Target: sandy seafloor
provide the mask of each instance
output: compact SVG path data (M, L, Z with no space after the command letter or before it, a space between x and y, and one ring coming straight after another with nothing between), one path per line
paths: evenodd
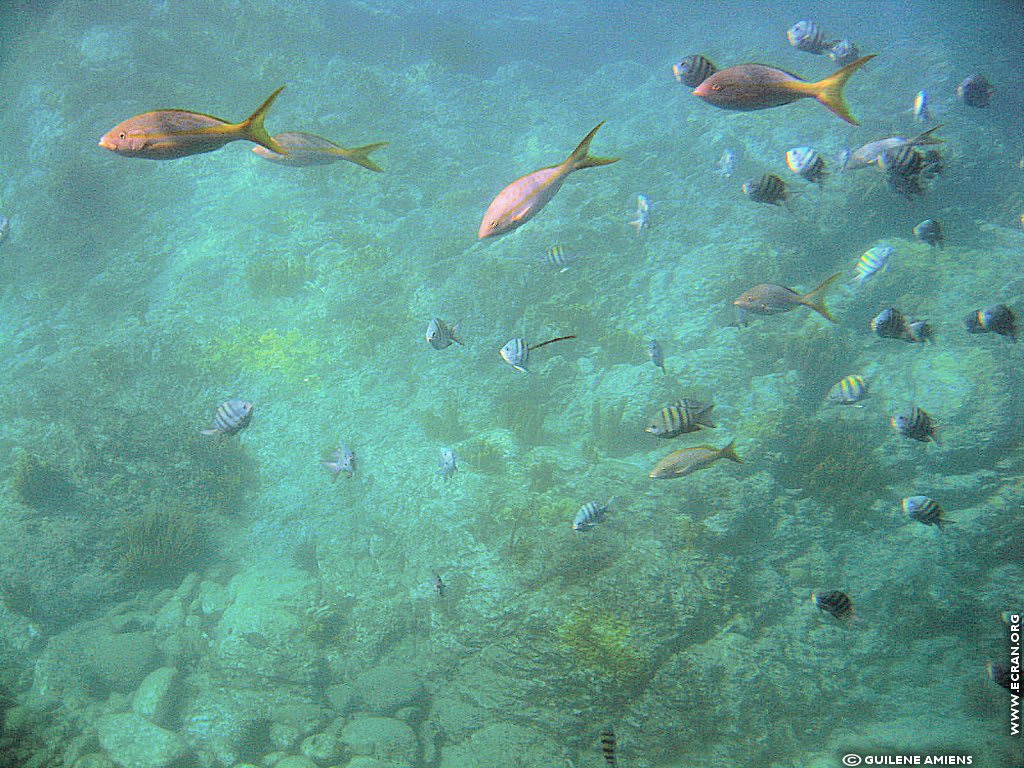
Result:
M1009 655L1003 612L1023 606L1021 345L995 334L967 334L964 316L999 302L1023 312L1021 7L1016 3L570 3L82 2L0 5L0 211L11 223L0 251L0 663L3 765L154 768L244 765L452 768L601 766L600 732L614 728L623 768L838 766L842 755L958 755L976 766L1022 766L1021 739L1008 736L1009 696L984 671ZM349 148L385 140L379 175L346 163L304 170L270 165L239 141L211 154L160 163L115 156L96 143L118 121L153 108L184 108L239 121L282 84L267 129L312 131ZM856 128L809 101L755 113L729 113L700 102L672 78L671 64L700 52L721 66L762 61L817 80L832 63L789 47L784 30L805 16L876 56L846 86ZM591 151L621 161L575 174L536 219L504 239L476 242L486 205L512 178L561 160L602 119ZM840 150L941 123L943 173L918 197L897 196L876 169L837 173ZM827 297L837 325L803 308L738 326L730 301L766 281L806 291L837 271L845 275ZM672 482L647 479L651 466L672 449L734 440L741 458ZM646 421L681 396L714 402L715 428L667 441L643 433ZM889 305L935 328L934 344L877 338L868 321ZM255 402L253 424L236 439L202 437L218 404L232 397ZM916 404L937 419L942 446L900 438L888 418ZM785 207L753 204L739 190L745 179L776 172L798 193ZM812 145L833 171L819 189L786 170L785 149ZM526 375L503 365L497 349L517 335L532 343L568 333L578 337L535 352ZM951 522L942 531L906 519L899 500L919 493L939 500ZM862 252L882 240L896 247L888 269L855 288L847 283ZM864 408L826 406L828 388L854 372L871 382ZM979 71L996 85L991 107L973 110L955 99L956 83ZM837 623L809 602L813 591L846 591L858 619ZM432 316L460 324L464 345L432 350L423 335ZM357 453L356 475L333 482L320 463L342 441ZM591 532L570 529L579 506L612 498L611 511ZM945 226L944 249L916 242L911 227L930 216ZM932 95L933 121L921 127L907 111L919 88ZM460 469L448 482L437 473L441 448L454 448ZM556 244L577 258L563 273L542 262ZM638 193L651 200L650 228L631 228ZM664 375L643 352L651 337L665 349ZM724 149L737 155L732 177L716 171Z

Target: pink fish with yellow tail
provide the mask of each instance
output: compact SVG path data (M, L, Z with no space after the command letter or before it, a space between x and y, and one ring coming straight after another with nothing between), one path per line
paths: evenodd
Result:
M263 125L267 111L285 86L281 86L251 115L240 123L230 123L214 116L183 110L160 110L144 113L123 121L106 133L99 141L99 146L126 157L159 160L174 159L214 151L233 141L242 140L251 141L281 155L288 155L288 150L273 139Z
M603 122L593 128L565 161L558 165L542 168L513 181L500 192L490 204L483 218L478 234L480 239L496 236L512 231L525 223L537 213L554 197L569 174L577 170L615 163L620 158L598 157L588 154L591 141Z

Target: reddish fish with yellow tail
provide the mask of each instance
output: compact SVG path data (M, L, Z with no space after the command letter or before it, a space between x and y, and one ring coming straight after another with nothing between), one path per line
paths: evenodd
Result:
M873 58L873 54L855 60L820 81L809 82L781 69L759 64L743 64L718 71L705 80L693 91L694 95L719 108L737 111L750 111L770 108L786 104L805 98L814 98L843 120L854 125L859 124L850 112L842 93L843 87L854 72Z
M267 111L285 86L281 86L251 115L240 123L232 123L210 115L182 110L160 110L144 113L123 121L106 133L99 141L99 146L126 157L159 160L169 160L214 151L231 142L241 140L250 141L281 155L287 155L288 150L273 139L263 125Z
M577 170L615 163L619 158L592 156L588 154L591 141L604 122L602 121L584 138L566 160L559 165L542 168L513 181L500 192L489 205L479 229L478 238L482 239L507 233L522 225L535 215L554 197L569 174Z

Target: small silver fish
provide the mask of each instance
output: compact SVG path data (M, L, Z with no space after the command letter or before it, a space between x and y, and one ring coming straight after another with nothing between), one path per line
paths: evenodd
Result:
M675 79L681 84L690 88L696 88L705 80L717 71L715 65L703 55L697 54L686 57L672 67Z
M523 372L527 372L526 364L529 358L529 348L523 338L515 338L510 340L500 349L499 353L503 360L510 366L516 370Z
M425 336L426 340L434 349L439 350L446 348L454 342L463 345L462 341L458 336L461 324L461 321L457 322L452 326L448 326L444 321L435 316L429 323Z
M858 47L850 41L845 39L837 42L830 47L827 52L828 56L837 66L842 67L854 61L860 57L860 52Z
M835 43L826 40L822 30L813 20L805 19L799 21L787 30L787 39L791 45L801 51L817 55L825 54Z
M930 219L926 219L916 225L913 229L914 236L918 241L933 247L937 247L941 249L944 242L944 234L941 224L938 220Z
M929 97L927 91L922 89L915 94L913 105L911 110L914 120L918 122L928 122L931 118Z
M572 524L573 530L580 531L586 531L590 530L603 519L604 515L609 511L611 500L602 506L592 501L586 503L580 508L575 517Z
M648 196L638 193L637 198L636 218L628 223L635 228L638 235L644 230L650 228L650 202Z
M7 217L0 214L0 243L7 239L9 235L10 227L10 222Z
M332 481L336 481L339 474L344 473L347 478L352 478L356 468L356 457L354 452L343 443L341 443L339 448L335 449L329 456L327 460L321 462L324 467L331 472L332 477Z
M659 368L667 375L664 362L664 355L659 343L656 339L651 339L645 346L646 352L654 365Z
M458 470L457 463L457 458L452 448L444 448L441 452L438 475L439 473L442 477L446 484Z
M447 587L439 574L435 573L432 577L431 582L431 586L436 595L440 598L444 598Z
M213 421L210 427L200 432L207 436L217 435L222 437L236 435L249 426L253 415L253 403L237 399L231 399L221 404L216 410Z
M734 151L726 147L723 151L717 163L718 175L724 178L730 178L733 174L735 169L736 157Z
M895 251L893 247L887 243L882 242L875 245L861 255L856 266L856 273L851 282L861 287L865 281L877 273L886 270L890 260Z

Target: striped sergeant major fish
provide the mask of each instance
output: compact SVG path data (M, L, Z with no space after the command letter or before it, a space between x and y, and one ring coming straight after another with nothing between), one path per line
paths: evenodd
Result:
M856 273L851 282L859 287L868 279L878 273L886 270L895 249L887 243L881 242L870 248L861 255L856 266Z
M946 524L952 522L945 517L943 508L934 500L924 495L905 497L901 503L903 511L912 520L930 526L934 525L940 529Z
M913 406L909 411L903 412L891 417L890 421L893 428L899 435L921 442L934 441L937 445L941 445L937 435L938 426L932 416L919 407Z
M211 427L201 431L203 435L224 437L236 435L248 427L252 419L254 407L253 403L237 399L230 399L221 404L216 410Z
M548 340L528 347L523 338L515 338L508 341L499 351L501 358L510 366L516 370L523 372L528 372L526 367L531 351L559 341L575 339L576 335L567 335Z
M453 342L463 346L463 342L458 336L461 324L461 320L450 326L438 317L433 317L429 323L425 336L426 341L436 350L440 350L449 347Z
M845 377L834 385L829 391L826 397L827 402L836 405L851 405L857 407L864 407L859 403L868 397L869 391L867 380L862 376L853 374Z
M601 734L600 738L601 750L607 765L611 768L616 768L617 764L616 757L616 738L612 727L608 726Z
M716 428L711 412L714 408L714 404L706 404L696 400L684 398L661 409L645 427L645 432L661 438L673 438L683 434L697 431L703 427Z
M569 267L578 258L573 250L567 246L561 245L556 245L547 249L542 256L543 263L550 267L557 269L560 274L567 271Z
M592 501L588 502L581 506L574 518L572 525L573 530L580 531L586 531L590 530L601 521L610 509L613 499L609 499L606 503L602 505Z
M841 591L836 590L825 593L811 592L811 601L819 609L842 622L850 622L854 617L854 607L852 601L848 595Z
M662 370L664 374L668 375L665 366L663 351L659 343L656 339L651 339L645 346L645 350L654 365Z
M638 235L644 230L650 228L650 212L651 208L649 198L643 194L637 194L637 207L634 219L629 222L630 226L634 227Z

